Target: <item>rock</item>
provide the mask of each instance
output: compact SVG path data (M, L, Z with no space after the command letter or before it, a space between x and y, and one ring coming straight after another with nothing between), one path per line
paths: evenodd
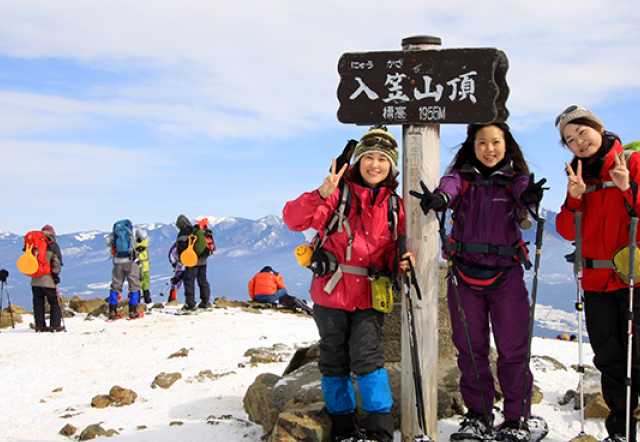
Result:
M168 358L169 359L180 357L187 357L189 352L189 350L185 348L182 348L182 349L175 353L171 354Z
M294 403L289 406L279 415L275 426L269 439L270 442L287 442L292 441L323 442L331 440L331 420L322 401L310 403Z
M178 380L182 378L182 375L179 373L165 373L163 372L157 375L152 383L151 388L155 388L159 387L165 389L169 388Z
M99 409L108 407L112 402L111 398L107 395L98 395L93 398L91 402L91 406L95 408L99 408Z
M98 436L106 435L106 431L101 426L97 424L93 424L85 428L81 433L79 439L81 441L93 439Z
M289 348L281 344L275 344L270 348L256 348L247 350L244 355L246 357L250 357L250 363L260 363L283 362L290 357L291 353Z
M183 422L179 421L171 421L169 424L169 426L182 426L183 424Z
M601 393L597 393L593 394L585 395L585 400L584 419L596 418L604 419L608 416L610 411L603 398Z
M594 437L590 435L586 434L584 435L573 439L569 442L598 442L598 440Z
M295 352L293 356L288 365L284 371L283 376L284 376L296 370L302 366L319 360L320 354L319 344L316 343L310 347L299 349Z
M89 304L80 296L76 295L71 298L71 299L68 304L69 308L79 313L86 313L89 311L87 305Z
M6 328L13 327L14 324L18 324L23 322L21 313L16 312L17 306L12 305L13 314L11 314L11 310L8 307L0 311L0 328ZM23 310L25 309L19 308Z
M71 436L76 433L77 429L77 428L70 424L66 424L60 431L59 433L65 436Z
M563 364L558 361L554 358L549 356L541 356L535 355L531 357L531 365L539 368L542 372L562 370L567 371L567 367Z
M120 407L133 404L138 396L133 390L124 389L119 386L115 386L111 388L109 395L113 405Z
M245 308L248 306L248 302L238 301L230 301L225 297L219 297L214 300L213 304L214 304L216 308L236 308L238 307Z
M244 408L250 420L262 426L265 433L271 433L275 425L280 410L274 404L273 386L282 378L274 374L268 373L263 373L257 377L253 384L248 388L243 400Z

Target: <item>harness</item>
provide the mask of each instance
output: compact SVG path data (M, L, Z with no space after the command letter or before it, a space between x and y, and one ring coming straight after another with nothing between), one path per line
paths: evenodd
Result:
M512 257L524 265L525 269L529 270L532 266L528 255L527 244L521 238L519 243L512 247L500 246L489 244L462 243L454 240L448 236L449 249L452 254L466 252L489 254ZM474 174L471 172L461 173L462 183L462 187L453 207L453 219L456 218L458 207L464 195L470 186L501 187L511 188L513 181L513 177L506 176L500 179L494 180L473 180Z
M332 261L330 265L322 265L325 270L322 274L313 272L320 276L333 272L333 274L324 289L327 293L331 293L344 274L347 273L362 276L369 276L369 269L365 267L361 267L338 263L336 258L329 252L324 249L323 246L327 238L336 231L341 232L346 231L349 237L347 245L346 258L347 262L351 260L352 244L355 239L355 234L351 229L349 222L349 215L351 210L352 200L351 188L349 184L346 180L340 180L339 189L340 194L338 203L334 212L324 230L324 236L313 252L311 267L313 271L314 265L314 260L322 260L323 262ZM397 241L398 237L397 230L399 219L399 196L394 192L390 192L387 201L387 222L389 229L392 233L392 237L393 241Z

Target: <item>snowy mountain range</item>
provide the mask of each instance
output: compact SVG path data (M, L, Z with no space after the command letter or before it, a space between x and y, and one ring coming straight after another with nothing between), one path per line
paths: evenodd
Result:
M216 243L216 252L208 261L208 278L212 288L212 299L224 296L231 300L248 300L247 284L254 274L267 264L282 274L291 295L309 300L308 289L312 272L298 264L293 251L299 245L309 241L309 232L291 232L279 216L269 215L257 220L225 217L221 218L207 217ZM546 219L539 275L537 301L539 305L536 316L536 335L550 337L561 333L577 333L577 318L573 308L577 293L571 267L563 257L574 248L555 232L555 213L543 208L541 213ZM112 265L104 239L109 232L93 230L57 236L57 241L62 250L64 263L59 288L62 295L69 298L75 295L91 298L108 296ZM137 227L147 230L150 239L151 291L154 301L164 302L168 295L167 283L174 271L169 264L167 254L177 235L175 224L138 224ZM0 230L0 267L9 270L8 286L11 303L31 309L30 279L17 271L16 262L22 253L23 236ZM531 260L534 261L535 224L532 229L524 232L525 241L530 241ZM525 273L527 282L530 289L533 270ZM7 302L5 291L3 301ZM183 300L181 292L178 299Z

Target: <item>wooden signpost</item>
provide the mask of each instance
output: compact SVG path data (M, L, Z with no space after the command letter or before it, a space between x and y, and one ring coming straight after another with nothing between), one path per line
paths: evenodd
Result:
M441 38L430 36L417 36L402 39L403 51L346 53L339 59L338 70L341 78L338 88L339 109L338 118L341 122L362 125L403 125L403 198L405 213L405 231L409 248L417 259L416 272L422 291L422 302L412 298L420 363L426 426L425 431L432 439L437 439L438 273L440 249L437 220L433 211L426 217L422 214L418 200L409 195L410 190L422 191L419 184L421 179L432 191L439 183L439 125L450 123L464 124L475 123L504 122L510 114L505 106L509 91L506 81L508 62L504 52L491 48L457 49L440 49ZM419 434L414 383L408 336L408 319L406 315L406 303L403 296L402 353L402 376L401 429L404 442Z

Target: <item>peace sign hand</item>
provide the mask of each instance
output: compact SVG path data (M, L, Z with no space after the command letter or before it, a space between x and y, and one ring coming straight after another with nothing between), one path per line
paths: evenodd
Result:
M575 174L570 164L566 162L568 177L568 184L567 188L569 193L572 198L577 199L581 199L586 189L586 185L582 177L582 163L579 159Z
M347 168L348 164L344 164L338 173L336 173L336 159L333 157L331 171L330 175L325 178L322 185L318 190L320 196L324 199L333 194L336 189L337 189L339 182Z
M609 171L610 175L615 185L623 192L624 192L630 187L629 182L629 171L626 165L626 157L624 151L618 155L614 155L614 159L615 163L614 168Z

